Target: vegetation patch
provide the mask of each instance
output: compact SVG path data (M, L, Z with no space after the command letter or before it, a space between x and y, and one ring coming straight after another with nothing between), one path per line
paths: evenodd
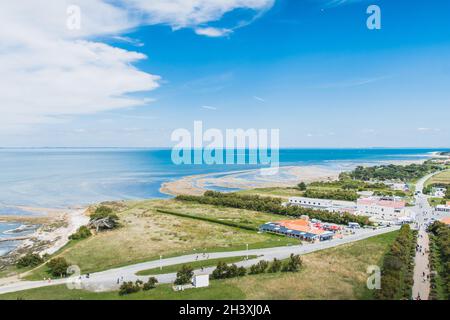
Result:
M381 289L376 291L376 299L391 300L410 299L412 295L414 261L416 240L416 232L411 230L410 225L403 225L400 230L397 237L384 257L383 260L381 283Z
M443 223L437 221L428 227L428 232L430 232L430 266L432 271L431 278L431 294L430 292L431 299L440 300L450 300L450 227Z

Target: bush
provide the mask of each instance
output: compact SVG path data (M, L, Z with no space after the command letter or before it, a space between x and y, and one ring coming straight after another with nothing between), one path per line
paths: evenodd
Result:
M375 292L375 297L378 299L394 300L403 299L410 299L412 294L413 263L414 259L416 240L415 233L411 230L409 225L403 225L400 230L396 238L385 255L383 259L381 283L381 289Z
M194 274L193 269L192 267L187 265L183 265L180 271L177 272L177 277L174 283L176 284L174 285L181 285L190 284L192 280L192 278Z
M114 214L112 209L106 206L99 206L95 211L90 217L90 222L89 226L96 229L97 231L105 229L113 229L119 226L119 217L115 214Z
M31 267L35 267L43 263L45 261L44 260L40 255L31 253L28 253L28 254L18 260L16 266L19 268Z
M250 267L250 274L260 274L265 272L269 265L270 264L266 261L262 260L255 264Z
M213 272L211 276L212 279L224 279L238 277L245 276L247 272L246 268L242 267L237 267L237 265L233 264L229 266L225 263L221 261L219 261L217 266L215 270Z
M147 282L143 285L142 289L145 291L147 291L156 288L156 283L157 285L158 281L155 277L150 277Z
M302 266L302 261L300 256L298 255L291 254L291 255L288 261L286 261L282 268L282 271L285 272L298 272Z
M78 231L70 236L69 237L70 240L80 240L85 239L91 236L92 234L89 228L85 226L82 226L77 230Z
M268 270L269 273L276 273L280 271L282 267L282 262L279 260L275 258L274 259L270 266Z
M131 282L133 281L125 282L120 286L119 293L119 295L123 296L124 295L135 293L140 291L141 290L141 286L139 280L135 283Z
M51 260L46 264L49 269L50 274L56 277L62 277L67 275L67 270L69 266L69 264L65 259L61 257L58 257Z

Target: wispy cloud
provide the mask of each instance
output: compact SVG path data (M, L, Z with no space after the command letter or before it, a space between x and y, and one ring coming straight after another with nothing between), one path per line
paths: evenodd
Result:
M380 77L363 78L347 80L340 81L321 84L313 86L310 88L321 89L345 88L350 88L355 87L362 86L378 82L387 79L391 78L393 76L378 76Z
M265 102L265 99L262 98L257 96L252 97L256 100L257 100L261 102Z
M205 106L201 106L201 108L208 110L217 110L217 108L212 106L204 105Z

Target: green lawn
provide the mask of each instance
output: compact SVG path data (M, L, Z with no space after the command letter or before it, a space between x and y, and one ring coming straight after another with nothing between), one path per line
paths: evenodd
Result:
M108 269L147 261L158 260L161 254L165 258L202 252L212 252L245 250L247 245L252 249L291 245L298 244L300 240L269 234L256 232L257 226L268 221L280 220L280 216L251 211L229 208L224 208L186 203L173 200L151 200L149 201L132 201L126 203L126 208L117 212L120 218L121 228L114 230L100 233L87 239L70 243L59 252L54 255L63 257L71 264L78 265L83 273L91 273ZM50 276L45 265L30 272L25 278L29 280L41 280ZM237 223L256 230L252 231L223 225L227 223ZM157 211L161 209L175 211L186 215L182 217ZM199 220L198 217L209 218L211 222Z
M435 175L429 179L425 182L425 187L431 184L441 183L444 184L450 184L450 171L444 171L440 173Z
M160 285L156 289L146 292L141 292L124 297L120 297L117 292L95 293L79 290L69 290L64 286L40 288L15 293L0 295L0 299L46 299L50 300L65 299L96 299L100 300L109 299L202 299L219 300L242 299L347 299L372 299L372 292L366 288L367 274L367 267L374 265L380 266L383 256L398 233L394 232L302 256L304 266L300 273L285 273L250 275L240 278L224 280L212 280L209 288L192 289L181 292L174 292L169 285Z
M219 261L224 262L228 264L235 263L246 259L246 256L240 256L242 257L237 257L223 258L213 259L198 261L187 263L167 266L160 268L156 268L140 271L136 274L141 276L154 275L170 273L174 273L179 271L183 265L188 265L194 269L199 269L203 267L204 268L215 266L217 265ZM249 258L250 260L258 257L254 255L250 255Z

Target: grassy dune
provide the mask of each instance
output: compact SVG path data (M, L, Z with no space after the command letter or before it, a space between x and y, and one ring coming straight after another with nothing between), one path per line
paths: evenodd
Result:
M204 252L244 250L249 243L249 249L256 248L282 246L289 244L298 243L298 240L234 228L215 223L161 213L156 210L162 208L212 217L218 219L230 219L255 227L260 224L280 217L244 210L230 209L179 203L173 200L153 200L127 203L128 207L118 213L122 227L113 231L103 232L87 239L69 245L56 255L65 258L69 263L78 265L83 273L99 271L115 267L146 261L159 259L160 254L166 257ZM27 279L36 280L48 277L45 265L30 273Z
M63 286L43 288L8 294L0 295L0 299L137 299L212 299L216 300L241 299L372 299L372 293L366 287L367 267L371 265L381 265L382 258L388 247L396 237L397 231L352 243L302 256L304 266L301 272L291 274L285 273L254 275L236 279L212 281L209 288L187 290L183 292L173 292L169 285L162 285L151 291L139 293L124 297L120 297L117 292L95 293L79 290L69 290Z
M450 171L445 171L435 175L426 181L425 186L427 186L431 184L439 183L446 184L450 184Z

